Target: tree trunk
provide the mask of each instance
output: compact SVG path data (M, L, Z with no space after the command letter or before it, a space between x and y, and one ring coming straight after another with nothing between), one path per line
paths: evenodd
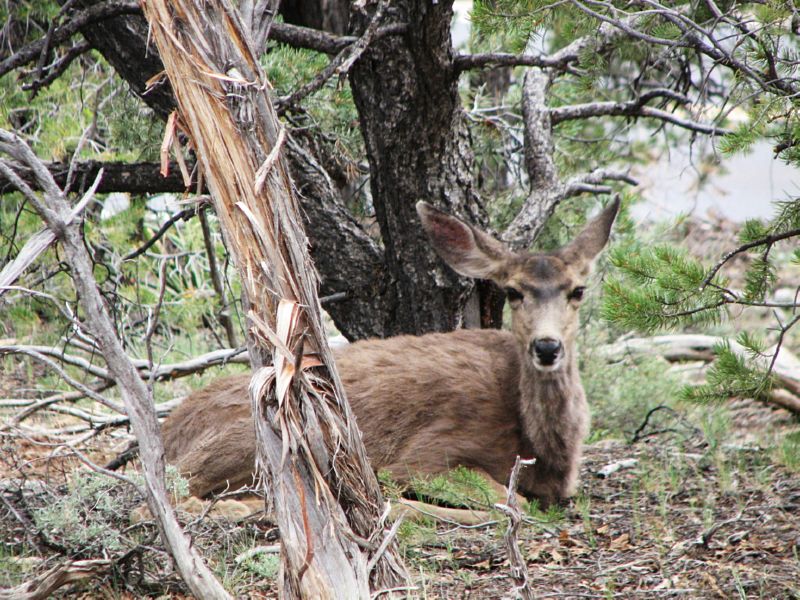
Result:
M179 104L181 120L195 146L230 251L240 272L248 316L248 343L255 372L251 388L258 443L259 467L270 485L273 507L282 535L282 595L289 598L369 598L370 591L405 585L406 575L393 540L382 544L381 495L339 380L321 322L315 272L307 254L298 201L284 154L285 135L269 96L269 86L234 9L223 0L149 0L143 7Z
M470 138L458 93L451 38L452 0L435 3L424 0L404 0L392 3L391 17L408 25L408 33L402 36L388 36L374 42L349 73L370 167L371 192L384 244L386 268L391 280L387 298L387 334L449 331L461 325L463 308L474 285L460 278L437 257L424 237L414 207L417 201L424 200L483 227L487 224L485 214L473 188L473 157ZM355 11L351 16L351 30L364 31L370 16Z

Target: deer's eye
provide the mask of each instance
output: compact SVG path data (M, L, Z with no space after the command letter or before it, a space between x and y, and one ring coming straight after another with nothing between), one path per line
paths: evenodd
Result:
M523 300L523 294L515 288L510 287L506 287L505 292L509 301L512 302L518 302Z
M568 298L571 300L579 301L583 298L586 287L580 286L575 288L569 293Z

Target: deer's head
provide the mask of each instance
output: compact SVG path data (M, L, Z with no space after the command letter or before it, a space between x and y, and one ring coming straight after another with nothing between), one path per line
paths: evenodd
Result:
M492 280L505 290L512 310L512 330L520 346L521 357L538 370L547 372L560 369L574 351L574 342L578 324L578 309L583 298L587 278L595 259L606 244L619 207L619 199L607 207L582 230L569 244L552 253L514 252L505 245L478 229L423 202L417 203L417 210L424 228L437 252L456 272L469 277Z

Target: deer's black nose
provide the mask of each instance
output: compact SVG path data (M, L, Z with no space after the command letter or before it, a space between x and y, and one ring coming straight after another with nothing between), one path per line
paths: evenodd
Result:
M545 366L549 366L553 364L558 357L562 349L562 343L558 340L550 338L542 338L534 340L532 349L540 363Z

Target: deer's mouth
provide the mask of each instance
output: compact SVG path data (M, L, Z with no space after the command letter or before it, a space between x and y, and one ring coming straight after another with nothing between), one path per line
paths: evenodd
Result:
M543 361L534 355L532 361L534 368L541 372L547 373L556 371L560 370L563 364L562 356L560 356L550 361Z

